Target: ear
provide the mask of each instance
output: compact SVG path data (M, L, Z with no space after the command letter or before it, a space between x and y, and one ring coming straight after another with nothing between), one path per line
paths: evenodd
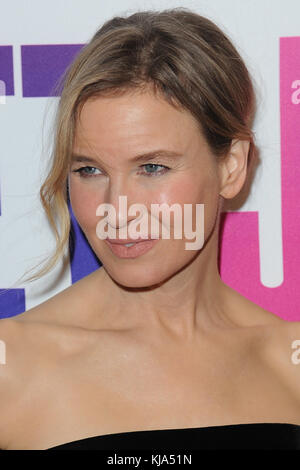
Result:
M219 161L220 195L227 199L231 199L239 193L245 181L247 173L247 164L250 145L250 141L233 139L230 149L226 156Z

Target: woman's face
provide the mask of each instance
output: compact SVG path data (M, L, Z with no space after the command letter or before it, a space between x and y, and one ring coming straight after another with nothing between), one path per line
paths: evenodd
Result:
M189 112L177 110L161 98L157 97L150 91L138 92L132 91L117 97L91 97L83 106L76 129L73 150L73 155L90 156L94 161L73 161L70 168L69 179L69 193L73 212L90 245L110 276L123 286L132 287L144 287L154 285L163 281L173 275L195 258L201 248L194 250L186 249L186 244L196 241L185 237L184 226L182 224L182 236L176 240L173 234L175 219L171 216L170 237L162 238L162 215L152 215L151 204L165 204L169 207L176 203L180 205L183 221L184 219L184 204L192 204L192 228L196 229L196 204L204 204L204 227L198 227L198 231L204 229L204 242L214 228L219 202L219 190L218 165L199 129L197 123ZM99 238L96 231L97 224L108 214L96 215L96 209L103 203L110 203L116 209L116 220L109 218L109 224L116 229L116 238L120 238L120 229L128 228L138 219L148 220L147 235L151 238L151 220L159 223L159 239L150 250L138 256L126 258L118 256L110 247L105 240ZM132 204L139 203L146 207L146 212L129 215L119 201L119 196L127 196L127 212ZM149 156L142 160L134 160L135 157L159 150L177 153L178 155L162 155L154 158Z

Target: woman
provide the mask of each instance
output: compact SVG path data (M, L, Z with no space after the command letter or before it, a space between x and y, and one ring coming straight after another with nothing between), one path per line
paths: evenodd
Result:
M52 167L40 191L42 203L57 236L57 251L39 276L50 270L61 256L68 241L70 228L67 200L68 194L74 214L90 245L103 266L42 304L0 324L0 337L6 343L7 365L1 368L1 399L0 448L5 449L123 448L185 447L295 447L300 445L300 367L291 360L293 340L300 339L299 322L289 323L249 301L222 281L218 271L218 243L220 214L225 200L235 197L242 189L257 153L251 128L255 104L252 82L243 61L230 41L211 21L188 10L180 8L158 12L140 12L127 17L116 17L104 24L74 60L64 78L57 115ZM164 204L169 208L176 203L184 212L185 204L193 205L190 220L195 225L197 204L204 206L204 219L195 228L203 233L203 244L197 249L186 249L187 236L162 238L163 218L153 214L151 204ZM120 238L122 230L131 228L141 217L124 209L120 196L126 196L127 208L137 203L147 208L144 214L159 222L160 235L154 236L149 223L144 235L157 240L137 241L132 247L123 247L135 237ZM104 213L96 211L103 203L115 208L115 215L107 218L107 226L117 235L110 242L99 237L98 222L104 219ZM59 215L61 234L56 230L54 215ZM170 224L171 233L178 226L174 216Z

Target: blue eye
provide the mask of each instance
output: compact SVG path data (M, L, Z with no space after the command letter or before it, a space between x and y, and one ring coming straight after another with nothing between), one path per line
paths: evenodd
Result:
M142 167L150 167L151 171L149 172L144 173L145 175L146 176L150 176L150 178L153 174L154 176L163 174L170 169L170 168L164 165L155 164L151 163L147 164L142 165ZM161 167L163 169L159 171L155 171L157 169L157 167ZM152 171L153 169L154 171Z
M74 170L74 173L79 173L80 177L86 178L90 177L97 176L92 173L84 171L87 170L97 170L97 168L88 166L84 166L86 167L82 167L76 170Z

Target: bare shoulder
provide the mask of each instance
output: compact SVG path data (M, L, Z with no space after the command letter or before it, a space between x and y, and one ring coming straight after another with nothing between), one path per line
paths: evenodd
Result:
M272 321L268 322L263 325L262 332L262 337L264 338L266 346L266 350L269 350L270 354L273 352L273 355L279 357L283 351L289 353L289 357L291 360L291 355L294 349L298 348L298 343L300 343L300 321L288 321L278 317L275 321L272 317ZM290 359L291 365L293 363Z
M250 328L250 330L255 327L259 328L263 326L274 325L274 326L286 323L281 317L272 312L265 309L243 295L228 285L224 283L225 290L224 305L233 325L244 328Z
M260 344L261 346L260 350L262 359L266 362L268 368L274 371L278 378L280 384L284 384L288 393L295 402L299 404L299 417L300 415L300 322L296 321L294 322L286 321L281 319L281 321L277 323L265 325L262 332Z
M277 358L279 363L287 367L286 360L288 358L288 364L293 372L294 373L298 372L299 386L299 394L300 392L300 368L291 367L296 365L295 357L299 348L300 351L300 321L287 321L283 320L279 323L270 325L266 330L267 345L269 343L270 354ZM300 353L299 355L299 363L300 361Z
M261 354L267 359L274 369L278 368L283 373L291 373L294 378L297 374L292 359L292 355L300 341L300 321L291 322L284 319L270 311L269 311L242 297L242 305L246 313L243 318L243 326L253 341L259 355ZM300 388L300 382L299 378L300 370L300 365L297 370L298 374L299 386Z
M91 324L91 316L92 312L91 305L96 304L101 311L101 304L102 292L99 288L101 285L101 269L96 271L81 279L40 304L14 317L16 321L22 323L33 322L51 325L76 327L83 328ZM95 297L95 291L97 294Z
M5 362L0 369L0 377L2 388L8 386L11 393L13 385L18 383L18 387L22 387L22 379L27 380L29 376L28 373L33 374L35 365L43 360L42 351L53 357L57 351L57 342L51 339L54 332L43 324L36 321L32 321L21 322L15 317L0 320L0 338L5 350ZM0 400L1 407L2 400Z
M14 393L16 381L20 380L15 365L18 361L18 345L22 339L20 328L17 322L10 318L0 320L0 337L2 354L0 366L0 394L1 398L0 403L0 413L1 417L0 424L0 449L5 449L9 442L8 422L12 419L10 403L12 403L16 398Z
M85 317L83 291L87 295L89 284L84 278L46 301L16 316L0 320L0 449L9 448L10 442L14 440L14 435L18 432L18 423L16 416L23 416L37 390L39 390L39 384L43 377L55 369L54 365L84 350L88 350L93 344L94 338L90 331L80 324Z
M0 375L1 384L3 385L3 379L11 377L11 364L10 359L14 357L14 352L18 344L20 344L21 334L21 330L17 322L12 318L0 319L0 336L1 346Z
M0 320L0 343L5 351L5 363L0 364L0 449L10 448L11 442L15 441L15 436L24 432L21 424L32 405L33 396L38 403L40 390L44 389L40 385L49 381L57 369L57 366L80 352L88 349L92 342L92 337L85 331L79 328L62 325L51 320L51 310L47 304L47 308L40 306L36 308L32 314L25 312L22 321L16 317ZM20 419L16 420L19 415Z
M80 295L78 295L78 284L73 284L43 302L14 317L16 322L24 325L30 323L30 324L59 325L76 324L77 313L80 308Z
M231 294L235 301L232 318L235 324L239 325L240 337L244 344L247 357L251 358L252 364L264 372L265 377L269 377L273 382L278 384L278 389L282 390L284 400L293 407L295 418L300 423L300 321L287 321L274 313L263 308L241 295L231 290Z

